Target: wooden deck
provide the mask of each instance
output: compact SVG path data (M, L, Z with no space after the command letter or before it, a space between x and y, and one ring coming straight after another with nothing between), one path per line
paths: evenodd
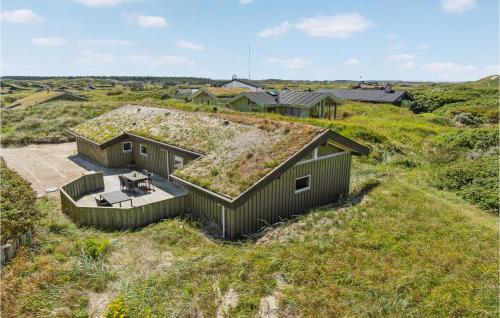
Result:
M165 200L175 197L184 195L187 193L186 189L169 181L168 179L157 176L153 176L153 180L154 190L141 190L135 194L131 191L124 192L132 199L132 206L135 207ZM98 169L103 171L104 175L104 190L87 193L75 200L78 207L97 207L95 196L101 193L116 191L121 190L120 187L118 175L131 171L126 169ZM129 200L125 202L122 202L121 207L126 208L131 207ZM113 207L119 207L119 204L114 204Z

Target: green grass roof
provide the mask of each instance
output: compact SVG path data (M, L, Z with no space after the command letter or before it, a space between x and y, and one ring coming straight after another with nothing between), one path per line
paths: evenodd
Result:
M311 141L325 130L315 126L257 118L253 116L233 113L215 113L193 112L133 105L127 105L80 124L71 130L75 133L101 144L126 132L146 137L188 150L204 154L204 156L176 171L174 175L214 192L233 198L240 194Z

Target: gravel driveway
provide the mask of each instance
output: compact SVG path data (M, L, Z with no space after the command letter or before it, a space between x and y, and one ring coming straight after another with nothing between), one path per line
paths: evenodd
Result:
M32 183L32 186L39 195L45 194L44 189L51 187L59 187L81 175L86 169L79 164L79 157L75 156L77 152L76 143L72 143L33 145L21 147L16 147L0 148L0 154L5 160L8 166L16 171L23 177Z

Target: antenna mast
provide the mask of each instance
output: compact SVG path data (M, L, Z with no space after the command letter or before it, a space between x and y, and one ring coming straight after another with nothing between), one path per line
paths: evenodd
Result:
M249 41L248 50L248 79L250 80L251 73L250 70L250 66L251 54L251 50L250 43Z

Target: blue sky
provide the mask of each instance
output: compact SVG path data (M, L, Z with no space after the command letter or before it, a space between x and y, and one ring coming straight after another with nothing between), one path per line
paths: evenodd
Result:
M148 0L1 0L1 75L115 75L188 76L210 77L219 79L230 78L234 73L240 77L248 77L248 45L251 44L251 79L272 78L322 80L359 79L426 80L449 81L474 80L486 75L498 73L499 39L498 0L356 0L350 1L200 0L170 1Z

